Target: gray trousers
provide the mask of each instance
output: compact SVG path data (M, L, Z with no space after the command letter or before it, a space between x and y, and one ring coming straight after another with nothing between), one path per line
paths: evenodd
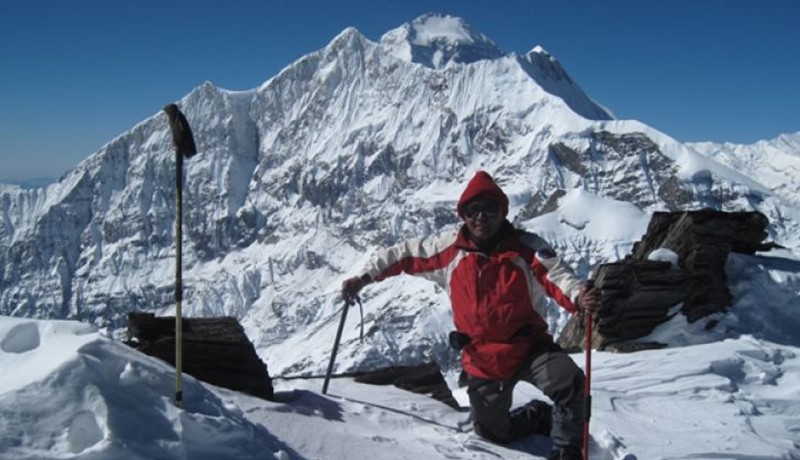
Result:
M468 377L468 392L475 431L481 436L495 442L506 443L530 434L514 424L519 421L508 414L512 404L513 389L519 381L530 382L553 401L551 438L554 444L559 447L570 446L578 447L582 446L583 428L584 374L571 358L556 344L551 343L537 349L531 357L512 378L506 381L499 381L482 379L472 376Z

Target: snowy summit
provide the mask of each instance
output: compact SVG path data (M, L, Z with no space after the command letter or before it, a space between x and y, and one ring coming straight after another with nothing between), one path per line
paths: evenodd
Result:
M441 69L452 63L468 64L485 59L493 59L504 55L489 38L474 29L460 18L430 13L420 17L409 23L387 33L380 40L381 45L391 54L402 60L421 64L434 69Z

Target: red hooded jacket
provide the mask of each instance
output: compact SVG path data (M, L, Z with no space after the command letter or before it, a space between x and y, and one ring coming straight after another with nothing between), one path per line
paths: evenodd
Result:
M552 340L541 314L547 295L568 311L576 312L575 304L580 288L581 282L545 241L536 234L514 229L506 220L491 248L480 248L470 239L465 225L456 233L445 234L426 239L409 240L388 249L376 252L364 269L375 282L403 273L419 276L435 281L445 289L450 297L456 330L469 336L471 341L462 351L462 364L466 372L477 377L504 381L514 375L530 354L536 343ZM486 191L468 194L469 185L458 205L459 215L463 204L478 196L484 196ZM508 205L500 203L505 214ZM486 185L483 178L477 182Z

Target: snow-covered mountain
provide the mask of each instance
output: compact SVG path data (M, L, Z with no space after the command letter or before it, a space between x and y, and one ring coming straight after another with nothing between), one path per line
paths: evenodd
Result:
M342 278L355 274L374 248L458 224L453 206L465 183L478 168L488 170L508 192L515 224L543 233L583 274L594 263L622 258L644 231L651 211L705 208L761 211L771 219L770 237L794 251L800 250L799 199L782 181L769 182L751 167L719 160L726 155L703 155L701 146L683 144L635 120L617 120L585 94L555 59L539 46L523 56L501 52L492 41L458 18L430 14L390 31L375 43L349 27L324 48L301 58L252 91L232 92L204 83L178 102L192 125L200 153L186 163L184 202L184 314L197 316L232 315L239 318L273 374L320 373L325 367L341 307L337 294ZM165 115L158 112L102 147L54 184L39 189L0 188L0 315L77 319L114 330L125 327L128 311L146 310L166 314L173 312L175 167ZM339 360L339 370L435 359L446 367L456 358L445 342L451 323L445 293L422 281L400 277L364 290L366 338L360 344L355 320L345 332ZM564 323L564 316L553 309L548 318L555 328Z
M686 145L706 156L737 170L767 186L775 193L796 206L800 206L798 191L800 187L800 132L790 134L785 134L771 140L765 140L749 145L744 145L729 143L722 144L710 143L691 143Z

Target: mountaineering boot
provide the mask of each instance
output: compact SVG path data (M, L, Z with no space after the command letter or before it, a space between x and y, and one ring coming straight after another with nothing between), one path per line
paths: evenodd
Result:
M531 435L537 435L550 436L552 425L552 410L551 406L543 401L537 400L533 400L525 405L517 408L510 412L512 438L517 439Z
M569 446L554 446L548 455L546 460L584 460L582 454L581 449L577 447Z

